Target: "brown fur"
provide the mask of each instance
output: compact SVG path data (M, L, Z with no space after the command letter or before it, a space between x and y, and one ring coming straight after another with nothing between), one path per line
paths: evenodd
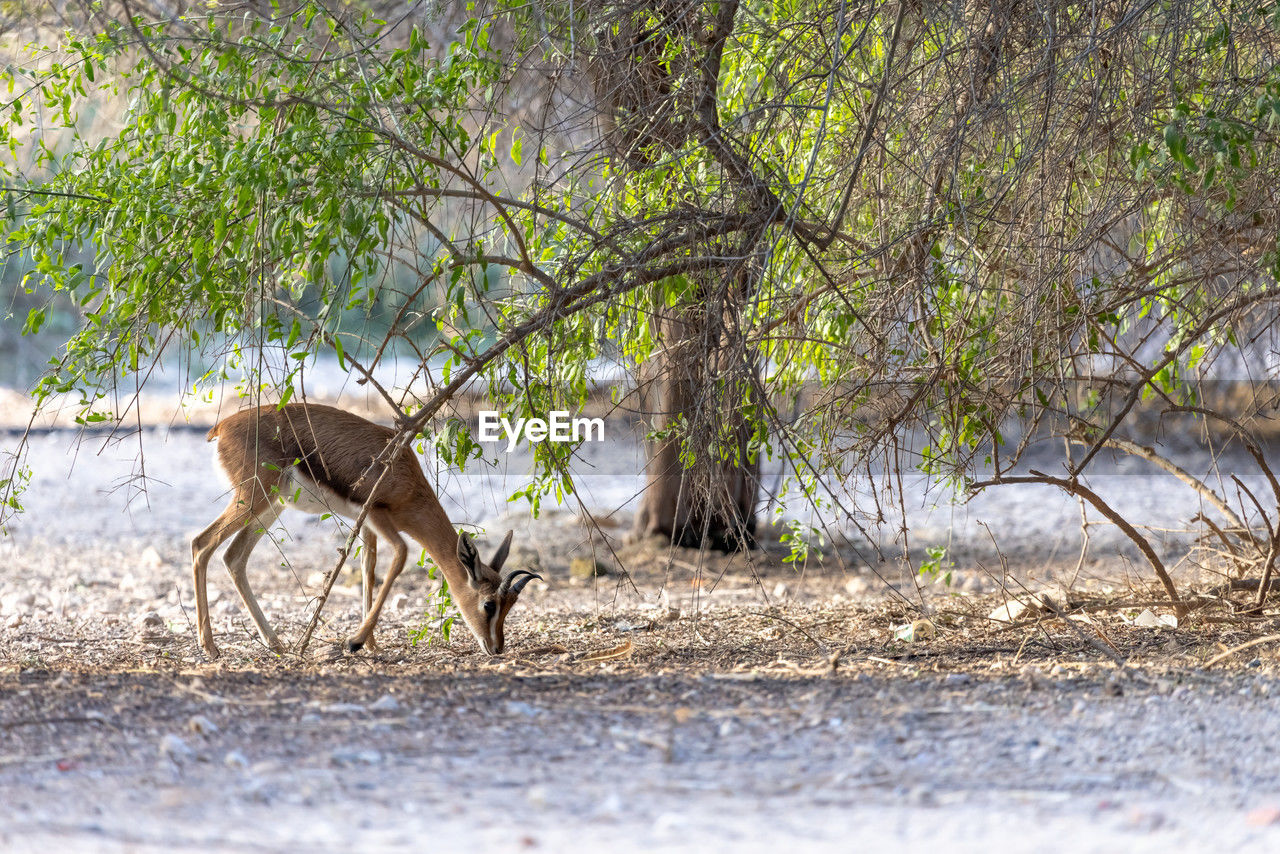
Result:
M390 473L379 483L383 466L374 462L395 435L393 430L331 406L294 403L279 409L271 405L242 410L218 423L209 433L209 441L219 440L218 455L222 467L237 483L249 480L257 467L257 477L269 486L285 468L297 465L298 471L356 505L364 505L377 483L379 495L372 507L387 508L390 502L415 505L439 501L422 473L411 448L402 449Z
M207 564L216 547L233 537L223 560L263 640L275 651L284 648L267 623L248 584L245 567L250 552L279 513L288 494L290 470L355 506L364 506L364 621L347 643L352 650L373 645L373 631L394 579L402 572L408 553L401 531L420 542L443 573L466 624L490 653L500 652L504 646L503 622L519 591L502 590L499 569L507 551L505 542L491 568L480 561L469 541L458 537L409 446L401 450L386 472L377 460L396 434L391 430L334 407L297 403L278 408L272 405L243 410L216 424L206 438L218 442L217 459L236 490L226 510L192 542L198 625L201 644L210 658L217 657L208 616L206 586ZM373 598L376 534L392 546L393 556L386 577ZM487 600L497 607L493 618L483 611Z

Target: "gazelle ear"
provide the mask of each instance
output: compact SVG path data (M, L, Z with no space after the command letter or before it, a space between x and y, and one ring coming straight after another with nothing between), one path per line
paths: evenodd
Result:
M508 556L513 536L513 530L509 530L495 553L490 563L490 568L495 572L499 572L504 564Z
M459 534L457 548L457 556L460 563L467 573L472 587L477 587L479 582L480 556L467 533L463 532Z

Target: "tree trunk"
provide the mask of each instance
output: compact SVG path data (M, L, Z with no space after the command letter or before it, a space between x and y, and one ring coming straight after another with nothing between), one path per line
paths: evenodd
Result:
M670 345L658 351L642 369L638 400L652 432L664 435L647 443L646 486L632 532L637 537L657 535L683 547L707 548L730 552L755 548L756 507L759 493L759 463L747 459L747 445L753 431L743 413L741 386L733 380L755 371L741 353L731 353L720 347L709 348L688 321L667 321L662 324ZM718 442L728 459L713 459L709 447ZM694 458L684 462L681 452L686 439Z

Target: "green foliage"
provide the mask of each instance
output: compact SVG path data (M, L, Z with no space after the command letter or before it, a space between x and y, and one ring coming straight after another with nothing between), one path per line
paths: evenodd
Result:
M416 645L425 639L429 645L439 637L444 644L449 643L452 628L455 620L453 599L446 579L423 551L417 566L426 568L429 578L438 581L439 587L429 600L424 616L424 623L410 634L411 644Z
M912 460L930 474L964 485L979 465L1003 466L1043 429L1097 436L1132 389L1187 402L1215 353L1244 346L1254 310L1271 302L1280 255L1274 218L1280 82L1273 60L1276 7L1152 6L1135 11L1054 7L1052 27L1023 8L882 6L864 13L808 0L697 4L672 17L632 6L496 4L465 24L453 44L428 46L421 30L352 19L317 2L300 0L289 15L227 17L217 7L168 24L129 20L33 53L32 70L3 112L11 245L23 255L26 287L73 299L84 319L36 393L79 395L87 421L104 386L180 348L231 354L205 381L237 366L257 382L255 352L274 347L289 369L273 383L288 400L313 355L329 350L357 372L398 345L450 392L476 379L509 419L583 408L594 391L592 372L606 362L632 374L674 363L694 365L697 390L651 427L653 442L677 442L682 468L720 473L765 459L783 460L800 500L820 508L825 478L841 481L868 459ZM527 86L554 115L566 96L528 68L559 68L581 54L610 83L605 157L582 157L583 127L545 133L500 99ZM537 443L529 480L512 498L571 500L571 444ZM442 461L460 467L484 456L465 423L452 421L434 439ZM129 103L116 133L82 137L79 110L95 97ZM792 526L793 560L806 557L813 532ZM25 317L32 335L50 319L40 308ZM64 133L31 133L40 114Z
M457 152L469 148L472 135L462 120L475 90L491 84L499 73L482 26L473 22L469 36L438 56L415 29L405 44L377 57L351 50L368 32L305 1L288 18L227 20L216 10L172 24L119 23L90 39L72 38L58 49L36 49L34 97L38 97L72 141L58 150L46 142L54 133L30 134L37 116L19 96L0 127L0 141L16 156L24 146L35 146L32 175L10 175L29 203L8 238L26 258L24 288L71 295L85 321L36 390L37 398L76 392L89 404L121 372L131 372L180 348L199 349L212 332L231 351L274 345L299 362L319 348L332 348L340 358L368 351L353 321L374 312L417 316L429 309L412 281L425 264L438 281L437 329L459 316L478 280L466 271L485 261L479 253L448 246L446 232L429 215L431 192L458 178ZM91 97L129 101L118 134L98 141L80 137L77 105ZM28 319L27 332L37 332L44 317L38 308ZM92 264L68 263L87 248Z
M922 561L918 569L918 575L930 582L941 580L945 586L950 587L952 583L954 563L947 560L947 548L942 546L932 546L925 549L927 559Z

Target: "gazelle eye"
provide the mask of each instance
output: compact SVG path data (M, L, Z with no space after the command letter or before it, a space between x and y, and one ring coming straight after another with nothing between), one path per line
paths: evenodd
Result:
M483 604L483 608L484 612L488 618L492 618L496 614L497 608L497 603L493 600L486 600Z

